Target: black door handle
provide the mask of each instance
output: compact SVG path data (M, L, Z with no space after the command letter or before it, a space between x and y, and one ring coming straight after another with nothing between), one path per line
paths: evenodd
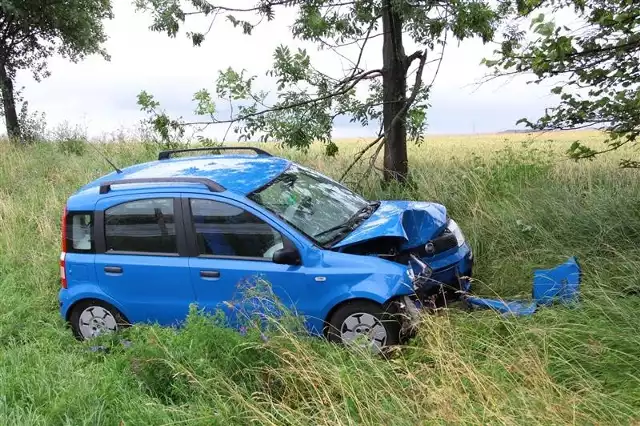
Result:
M204 278L216 278L220 277L220 272L218 271L211 271L201 270L200 272L200 276Z
M115 273L119 274L123 271L121 267L113 266L107 266L103 268L106 273Z

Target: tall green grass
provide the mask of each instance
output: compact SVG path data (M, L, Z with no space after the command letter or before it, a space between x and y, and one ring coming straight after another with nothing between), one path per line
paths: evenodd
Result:
M59 220L66 197L84 183L109 171L108 165L89 147L71 150L51 143L24 147L0 145L0 424L180 425L315 424L630 424L640 422L640 192L636 172L618 170L610 159L575 165L559 158L562 142L535 141L524 145L507 141L455 140L442 139L411 149L413 187L383 189L374 178L358 179L359 168L351 179L367 197L381 199L408 198L442 202L464 229L476 253L475 292L526 297L531 292L532 268L552 266L576 254L585 270L581 301L575 306L546 308L528 318L504 318L492 313L451 310L424 317L416 337L387 361L335 347L320 339L304 337L282 327L268 333L266 341L253 329L245 335L215 325L215 320L194 314L180 331L155 327L134 327L121 336L112 336L93 343L77 343L57 313ZM269 149L337 177L361 144L342 144L339 158L328 160L315 148L305 154ZM143 145L114 143L99 146L120 167L153 158L154 148ZM99 343L109 352L88 350ZM132 344L125 347L118 338L126 337Z

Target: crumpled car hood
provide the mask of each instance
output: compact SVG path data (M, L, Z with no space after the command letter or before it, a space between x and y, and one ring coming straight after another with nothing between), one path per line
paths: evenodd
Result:
M380 205L372 215L342 240L335 244L333 248L343 247L382 237L398 237L404 240L401 249L411 248L425 243L437 235L446 224L447 217L446 208L442 205L435 203L415 201L381 201Z

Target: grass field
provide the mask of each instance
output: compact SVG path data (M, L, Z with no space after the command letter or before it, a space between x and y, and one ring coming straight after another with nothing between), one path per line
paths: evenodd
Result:
M208 319L193 314L181 332L153 327L134 327L125 333L132 345L126 348L114 338L101 341L110 353L89 351L91 345L77 342L58 316L57 301L60 240L59 221L66 198L82 184L109 171L104 161L86 146L70 150L65 144L41 144L22 148L0 143L0 424L139 425L355 424L386 425L447 424L640 424L640 188L637 171L617 169L618 159L634 152L621 152L590 162L574 164L561 155L576 138L598 146L603 137L599 133L572 132L540 135L493 135L428 137L422 146L409 149L414 187L382 189L373 178L359 179L363 166L347 179L371 199L406 198L437 201L446 205L465 231L476 253L476 292L505 296L528 296L533 268L553 266L576 254L584 269L582 300L577 306L547 308L528 318L502 318L490 312L449 311L424 317L417 337L389 362L349 352L318 339L296 337L287 329L271 332L266 342L252 331L246 336L214 326ZM307 154L268 148L338 178L363 141L342 141L338 158L327 160L315 146ZM148 145L115 143L100 146L119 167L155 157L156 149Z

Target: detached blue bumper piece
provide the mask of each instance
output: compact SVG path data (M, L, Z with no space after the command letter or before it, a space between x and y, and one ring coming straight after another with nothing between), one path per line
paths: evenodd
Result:
M579 264L576 258L572 257L563 264L557 266L551 269L534 271L533 300L539 305L549 305L556 301L564 303L576 300L579 294L579 288L582 277L582 272Z
M537 304L534 302L520 301L505 301L497 299L489 299L472 296L468 296L466 299L467 303L476 307L492 309L504 314L519 315L532 315L537 308Z
M492 309L504 314L521 315L532 315L539 306L548 306L555 302L568 303L576 300L579 294L579 288L582 277L582 271L576 258L572 257L565 262L551 269L540 269L534 271L532 301L506 301L498 299L490 299L466 295L465 299L470 306L475 307Z

